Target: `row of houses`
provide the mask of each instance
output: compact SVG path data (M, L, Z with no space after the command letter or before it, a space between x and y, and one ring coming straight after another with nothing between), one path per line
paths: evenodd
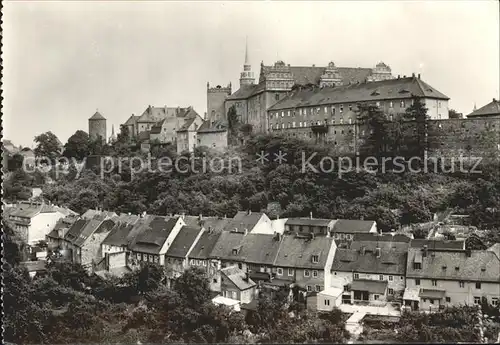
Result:
M427 240L413 239L405 235L379 234L375 222L366 220L344 220L308 218L293 218L270 220L265 213L241 211L232 218L179 215L166 216L144 215L118 215L107 212L87 213L74 220L62 219L47 237L49 246L101 276L125 274L144 263L153 263L165 267L167 283L180 276L188 267L199 267L206 273L211 289L220 293L220 303L236 303L244 308L254 305L257 291L267 290L272 291L285 287L295 288L307 302L309 308L325 311L341 305L371 305L381 307L395 304L415 310L437 310L448 305L479 304L484 298L496 306L500 297L500 244L485 251L465 250L465 241Z

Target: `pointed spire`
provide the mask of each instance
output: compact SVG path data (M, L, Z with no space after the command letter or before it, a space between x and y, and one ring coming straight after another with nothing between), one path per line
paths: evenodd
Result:
M474 106L473 111L476 111L477 110L476 103L477 102L474 102Z
M244 65L249 65L248 50L248 36L246 36L246 40L245 53L245 60Z

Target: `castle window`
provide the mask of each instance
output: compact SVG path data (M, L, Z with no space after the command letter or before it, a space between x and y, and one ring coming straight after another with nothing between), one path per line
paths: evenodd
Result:
M349 118L349 124L352 124L352 120L353 119Z
M331 112L334 116L335 112L335 106L332 106L331 108Z
M281 117L284 117L284 111L281 112Z
M294 122L292 122L292 127L295 128L296 127L296 123Z
M302 115L302 109L299 109L299 115Z
M278 102L279 98L279 94L277 94L279 93L275 94L275 100L277 100Z
M352 106L353 105L349 104L349 111L352 111Z
M380 107L380 101L377 101L376 104L377 107Z
M342 113L343 113L343 107L342 103L339 107L339 112Z
M331 122L333 126L335 123L335 119L332 119Z
M343 118L340 118L340 124L343 124Z
M405 101L403 100L400 101L400 106L401 108L405 108Z
M320 111L320 107L319 106L316 110L316 112L318 115Z
M286 128L285 127L285 123L282 123L282 129Z
M393 121L393 115L391 113L390 117L390 121Z
M288 116L291 116L291 113L289 109L288 112Z
M327 114L328 110L326 106L324 108L324 113Z
M389 108L393 108L393 103L391 100L389 103Z

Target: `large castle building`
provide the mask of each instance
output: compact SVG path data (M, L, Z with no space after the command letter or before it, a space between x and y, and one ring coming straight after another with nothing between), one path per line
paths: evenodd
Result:
M382 62L378 63L374 68L337 67L332 61L326 66L292 66L281 61L269 66L261 62L259 78L257 83L249 61L248 46L246 46L243 70L240 75L240 82L239 89L232 93L231 84L226 87L218 86L212 89L207 83L207 116L209 120L227 120L227 114L230 108L234 106L240 122L251 125L254 133L264 133L269 131L268 109L284 98L293 89L301 86L314 85L321 87L330 87L394 79L390 67Z

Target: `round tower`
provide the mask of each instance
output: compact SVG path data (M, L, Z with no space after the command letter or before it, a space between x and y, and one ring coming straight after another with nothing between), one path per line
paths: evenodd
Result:
M89 118L88 123L89 121L89 136L91 140L97 140L99 137L105 144L107 138L106 131L106 118L104 118L97 110L96 112L93 116Z
M245 55L245 59L243 71L240 75L240 88L244 85L251 85L255 83L255 79L253 71L251 70L251 66L249 62L248 53L248 43L246 40Z

